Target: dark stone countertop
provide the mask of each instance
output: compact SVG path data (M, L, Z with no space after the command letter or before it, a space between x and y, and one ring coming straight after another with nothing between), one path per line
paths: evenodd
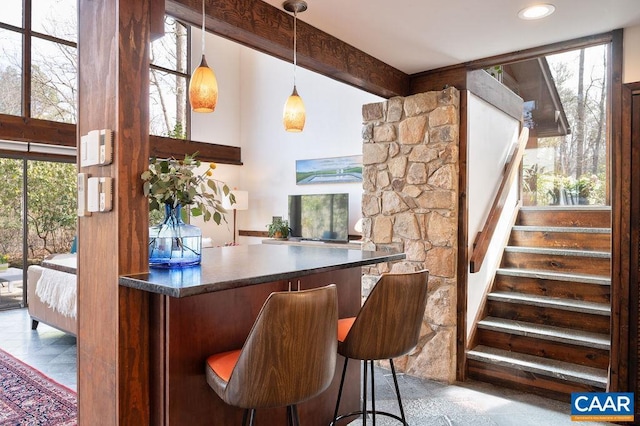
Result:
M120 277L120 285L178 298L242 287L257 284L306 276L311 274L374 264L383 262L405 259L405 253L376 252L337 248L298 246L286 246L256 244L203 249L201 265L183 268L170 269L150 268L149 273L133 274Z

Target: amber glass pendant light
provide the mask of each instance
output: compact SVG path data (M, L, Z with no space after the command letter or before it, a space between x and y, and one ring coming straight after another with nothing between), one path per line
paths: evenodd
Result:
M293 132L301 132L304 128L306 117L305 107L301 97L297 94L296 81L297 51L297 13L307 11L307 5L305 1L301 0L288 0L283 3L283 7L286 11L294 13L294 37L293 60L293 89L292 93L287 100L284 107L283 118L283 123L286 131Z
M218 100L218 84L214 73L212 69L208 67L205 57L205 0L202 1L202 57L200 65L196 68L192 74L189 85L189 98L191 107L194 112L209 113L214 111Z

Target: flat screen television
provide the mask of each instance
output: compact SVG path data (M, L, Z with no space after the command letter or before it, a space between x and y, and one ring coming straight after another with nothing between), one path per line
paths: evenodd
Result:
M331 242L348 242L349 208L349 194L343 193L341 194L321 194L289 195L288 202L289 223L291 230L291 236L307 240L313 240Z

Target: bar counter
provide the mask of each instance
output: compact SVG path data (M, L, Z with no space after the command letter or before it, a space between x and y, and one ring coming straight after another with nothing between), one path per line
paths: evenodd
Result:
M211 248L203 249L201 265L176 269L163 269L153 268L146 273L120 277L120 285L178 298L242 287L274 281L294 279L322 272L350 268L403 259L404 253L377 252L323 247L320 242L317 246L287 246L259 244Z
M361 305L361 290L362 266L403 259L404 253L373 252L350 249L287 245L246 245L203 249L202 265L180 269L151 269L148 273L120 276L120 287L138 294L148 301L148 321L140 327L148 330L149 392L151 425L241 425L243 410L226 405L205 382L205 360L211 354L241 348L265 300L271 292L292 289L308 289L335 283L338 291L338 310L340 319L356 315ZM344 358L338 356L334 378L329 388L320 395L299 405L300 421L306 426L326 426L332 418ZM354 411L359 407L360 385L360 363L349 363L340 412ZM286 424L286 410L282 408L256 410L256 423L262 426ZM124 310L123 316L134 316L137 312Z

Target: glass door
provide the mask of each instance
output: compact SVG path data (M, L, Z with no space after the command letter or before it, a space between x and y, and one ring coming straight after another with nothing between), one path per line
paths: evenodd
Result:
M24 306L23 267L23 245L24 225L23 204L24 162L20 159L0 158L0 175L4 177L0 190L0 264L8 264L0 267L0 305L0 309L6 309Z
M8 269L4 271L0 270L0 309L18 308L26 305L26 269L31 265L40 264L48 255L71 252L76 231L76 165L72 163L65 163L19 159L0 158L0 173L6 178L0 190L0 254L7 257Z

